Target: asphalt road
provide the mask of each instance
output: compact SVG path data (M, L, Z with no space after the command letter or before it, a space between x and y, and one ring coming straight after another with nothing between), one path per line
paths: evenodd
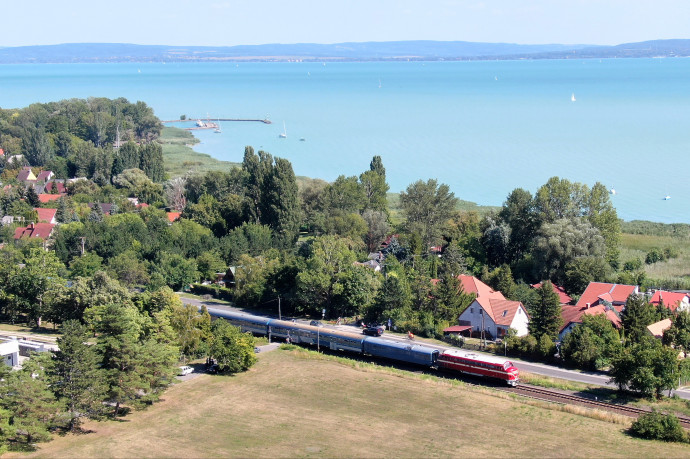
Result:
M543 364L528 362L515 358L511 358L516 367L520 370L535 374L589 384L616 388L615 384L608 383L610 378L606 373L592 372L586 372L563 369L558 367ZM220 309L237 312L244 312L240 309L221 304L213 301L205 301L181 297L182 302L200 307L203 303L207 308ZM343 331L361 333L361 328L351 325L329 325L325 324L324 327L334 328ZM383 337L391 340L408 342L408 339L403 335L384 333ZM685 388L673 391L678 397L685 399L690 400L690 389ZM413 344L424 345L432 345L421 340L415 340ZM440 349L451 349L451 346L433 345L433 347ZM297 322L308 324L309 320L297 320ZM291 320L291 318L282 317L286 320Z

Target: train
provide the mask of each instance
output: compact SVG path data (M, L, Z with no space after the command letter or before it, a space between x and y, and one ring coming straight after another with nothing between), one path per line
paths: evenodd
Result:
M516 386L519 381L519 371L509 360L495 356L490 356L454 349L446 350L429 345L423 345L412 342L404 342L337 330L329 328L217 309L209 308L208 313L215 318L221 318L238 327L244 332L280 339L290 343L323 347L336 351L345 351L393 360L422 366L435 369L440 369L453 373L461 373L503 381L512 386Z

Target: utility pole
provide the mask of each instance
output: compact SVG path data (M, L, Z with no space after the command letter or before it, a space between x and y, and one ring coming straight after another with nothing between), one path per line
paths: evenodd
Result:
M278 297L278 304L279 316L279 320L282 320L281 307L281 300L279 295Z
M81 254L82 258L84 256L85 248L85 237L81 237Z

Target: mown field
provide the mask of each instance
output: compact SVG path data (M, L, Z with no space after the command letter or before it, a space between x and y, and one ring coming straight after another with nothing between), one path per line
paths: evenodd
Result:
M469 388L461 383L376 367L358 362L328 357L302 350L280 350L259 355L259 362L249 372L231 377L203 375L171 387L161 402L144 411L133 413L122 420L88 424L91 433L58 437L50 443L40 444L37 452L28 455L12 453L11 457L345 457L502 457L687 457L690 453L689 446L633 439L624 433L625 426L534 406L505 397L493 396L488 389Z

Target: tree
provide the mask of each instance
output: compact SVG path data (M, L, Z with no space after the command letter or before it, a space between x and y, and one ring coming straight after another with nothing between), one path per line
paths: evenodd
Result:
M278 247L291 248L297 240L301 218L299 200L298 187L291 163L287 159L275 158L275 164L265 182L266 186L262 200L264 219L261 221L271 227Z
M678 349L682 349L684 353L690 352L690 311L683 310L678 312L674 319L671 327L664 332L663 339L663 343L670 346L673 346Z
M194 282L198 279L198 273L195 259L188 259L178 254L163 252L155 269L163 276L166 281L167 285L176 291L181 289L183 286L188 285Z
M97 271L101 269L103 259L94 252L90 251L84 253L84 255L73 259L69 266L72 277L91 277Z
M512 257L510 251L511 229L506 223L498 223L491 218L488 218L488 226L485 230L482 237L482 245L485 247L487 260L490 266L497 266L509 262Z
M195 306L184 304L179 300L169 306L169 310L170 324L177 336L177 344L180 350L183 359L196 355L203 341L210 338L206 334L211 325L211 318L207 311L200 312Z
M647 326L657 321L657 313L655 307L647 301L646 297L642 294L633 294L628 299L622 314L622 322L626 338L629 342L636 343L641 341L643 337L647 336Z
M457 203L457 199L446 184L438 185L436 179L431 179L426 182L420 180L408 186L405 192L400 192L400 200L406 220L408 231L420 234L425 251L440 240L440 232L442 224L449 219Z
M216 251L206 251L199 255L196 260L197 264L197 268L200 274L200 280L215 280L216 273L221 272L225 272L227 264L222 260Z
M621 350L620 335L613 325L604 314L591 315L586 313L582 318L582 323L574 328L571 332L566 335L561 348L561 352L565 361L579 368L589 370L599 370L609 365L611 360L619 354Z
M563 286L566 291L575 293L579 293L583 292L591 282L600 282L605 281L610 270L610 266L603 257L587 256L582 256L569 261L565 266L565 272Z
M673 349L665 346L658 340L650 336L643 336L640 340L625 348L618 357L613 359L610 371L611 379L621 390L626 387L630 390L641 393L642 395L660 398L663 391L677 388L678 383L679 367L677 352Z
M366 171L359 176L360 185L363 191L365 202L364 208L382 212L387 212L387 194L389 187L386 182L385 175L380 174L373 170Z
M11 373L0 381L0 408L8 411L11 415L11 427L15 432L15 440L30 445L36 442L46 441L50 439L50 430L60 425L59 416L63 408L50 389L48 374L51 364L51 357L49 353L38 353L32 355L31 359L26 362L22 370Z
M364 266L350 266L343 271L339 281L343 287L334 298L332 316L343 317L362 314L372 304L381 285L382 280L380 274Z
M38 196L36 192L33 187L34 186L28 186L26 192L26 200L32 208L40 207L40 201Z
M54 362L54 390L59 399L64 401L69 418L67 427L72 431L77 430L85 418L99 420L104 416L106 407L103 402L107 395L107 388L106 374L99 366L99 357L95 347L87 342L91 335L89 329L78 321L71 320L63 323L61 336L57 342L59 350L55 353Z
M579 257L596 257L603 258L605 253L604 241L598 230L589 223L579 218L564 218L542 225L535 240L533 252L534 259L537 264L537 275L542 278L550 279L559 284L563 284L565 277L566 266Z
M139 148L140 160L139 168L154 182L162 182L165 178L162 150L161 144L154 142L142 146Z
M529 248L535 236L540 224L539 219L535 211L535 206L533 198L530 192L520 188L517 188L512 191L507 198L499 214L499 218L510 228L510 233L509 251L511 259L509 262L519 259Z
M369 253L374 252L378 249L390 230L390 226L387 221L385 212L368 209L363 212L362 217L367 225L367 230L364 236L364 242Z
M538 340L544 335L548 335L552 340L556 339L559 333L562 322L560 302L558 294L553 290L553 284L549 281L545 281L537 291L539 298L537 303L533 305L529 311L530 315L530 321L528 326L530 334Z
M215 320L211 328L212 337L209 349L209 353L216 361L219 367L220 371L235 373L249 369L256 361L256 357L254 353L254 339L252 335L248 333L242 333L239 328L233 326L224 320Z
M96 202L93 205L89 214L88 219L89 222L97 223L101 223L105 219L105 215L102 208L100 203Z

